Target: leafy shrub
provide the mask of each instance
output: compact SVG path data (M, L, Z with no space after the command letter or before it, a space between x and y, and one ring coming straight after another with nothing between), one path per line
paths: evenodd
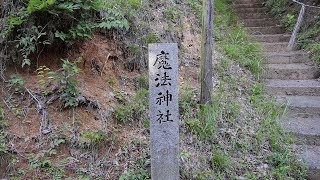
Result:
M289 13L287 15L283 17L282 22L286 28L287 30L292 31L293 31L296 23L297 19L296 15Z
M13 88L15 92L19 93L23 93L24 90L23 90L25 86L25 82L21 77L17 75L13 75L9 81L8 87Z
M124 1L124 0L119 1L113 0L106 1L102 0L75 0L29 0L21 2L21 1L14 3L14 8L10 9L9 16L5 18L6 20L5 30L1 31L1 36L8 40L17 42L16 46L20 52L23 58L22 66L30 65L31 61L29 58L29 54L36 53L40 48L37 46L44 46L50 44L58 44L73 43L74 41L86 39L91 37L93 32L97 29L129 29L129 23L126 17L127 13L132 9L141 7L141 1L137 0Z
M124 123L130 121L133 114L133 110L131 106L127 106L122 105L118 106L115 110L114 115L116 119L119 123Z
M51 78L55 79L60 84L59 88L60 94L61 92L60 98L63 102L64 103L64 107L76 107L79 105L77 99L77 98L80 94L78 87L79 82L75 79L75 76L80 72L80 68L77 66L78 62L77 61L73 62L71 62L68 60L63 60L63 64L61 69L57 72L51 72Z

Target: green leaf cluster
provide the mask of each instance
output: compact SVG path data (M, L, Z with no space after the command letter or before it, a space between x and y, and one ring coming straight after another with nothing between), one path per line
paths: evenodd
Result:
M4 112L3 108L0 105L0 155L5 154L7 152L6 135L4 128L6 127L7 123L5 119Z
M50 78L57 80L60 85L59 87L60 95L60 100L64 103L64 107L67 108L77 107L79 104L78 100L77 102L77 97L81 94L78 87L79 83L75 78L76 75L80 73L80 69L77 64L79 63L77 61L73 62L70 61L66 59L67 60L63 60L63 64L61 70L60 68L60 72L50 72L51 77Z
M105 29L110 30L114 29L123 30L129 30L129 22L127 19L128 14L132 10L140 8L142 6L142 2L137 0L131 0L127 2L123 0L119 1L113 0L108 1L100 0L28 0L21 3L17 2L16 7L12 9L8 16L4 18L6 21L4 30L0 34L7 42L16 42L16 47L23 57L22 66L29 65L31 64L30 55L36 53L40 49L50 44L52 45L71 44L77 41L91 38L93 32L99 29Z

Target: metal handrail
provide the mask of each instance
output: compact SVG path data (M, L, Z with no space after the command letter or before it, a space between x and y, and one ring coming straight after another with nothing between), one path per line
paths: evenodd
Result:
M296 41L296 38L301 26L303 19L304 14L305 12L305 8L307 7L316 8L320 9L320 7L317 6L307 5L296 0L293 0L293 2L294 2L301 5L301 9L299 14L298 19L293 32L290 39L288 46L289 49L292 50L294 49Z
M297 3L306 7L316 8L320 9L320 7L317 6L307 5L296 0L291 0L296 3Z

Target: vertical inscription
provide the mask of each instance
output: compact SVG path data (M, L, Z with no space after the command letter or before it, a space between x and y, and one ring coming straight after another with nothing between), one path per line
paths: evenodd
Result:
M150 110L151 154L151 174L153 180L179 180L179 119L178 96L178 51L177 44L169 44L165 43L163 44L149 44L149 80L150 98Z

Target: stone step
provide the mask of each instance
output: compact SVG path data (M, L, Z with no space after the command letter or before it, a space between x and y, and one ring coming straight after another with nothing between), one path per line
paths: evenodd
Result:
M256 8L252 8L248 7L250 8L237 8L236 7L235 12L239 14L242 13L264 13L268 12L268 9L266 7Z
M277 102L283 104L287 104L288 106L288 113L287 111L288 117L302 117L300 116L307 117L320 117L320 97L318 96L277 96L276 99Z
M277 42L289 42L291 35L287 34L267 34L265 35L252 35L253 40L260 42L272 43Z
M240 3L236 4L234 4L233 7L233 9L246 8L259 8L263 7L263 3L249 3L251 4L245 3L242 4Z
M248 19L258 19L267 18L269 15L266 13L241 13L237 15L243 19L243 20Z
M295 148L294 149L297 154L299 158L307 164L309 170L308 173L308 179L311 180L319 180L320 178L320 146L315 146L301 145L297 145L293 147Z
M316 145L319 146L320 144L320 140L319 142L320 136L320 118L284 118L282 119L281 120L281 124L284 130L291 133L293 135L294 135L296 140L295 143L298 144Z
M264 27L249 27L247 28L249 32L253 35L257 35L270 34L283 34L285 31L282 27L278 26L266 26Z
M294 64L267 64L266 66L267 70L266 77L267 79L271 79L290 80L299 80L314 79L319 77L319 68L315 66L301 63L298 63Z
M261 43L261 45L263 48L265 52L286 52L291 51L286 47L288 46L288 42L279 42L275 43Z
M270 18L262 18L260 19L244 19L243 21L245 26L248 27L260 27L271 26L275 26L279 24L277 23L276 22L276 21Z
M266 63L277 64L282 64L299 63L304 63L310 61L308 53L301 51L294 51L290 52L269 52L265 53L266 61Z
M287 95L302 96L320 96L320 81L316 80L277 80L271 79L273 80L267 80L266 85L266 90L268 94L275 95L279 95L283 96Z

